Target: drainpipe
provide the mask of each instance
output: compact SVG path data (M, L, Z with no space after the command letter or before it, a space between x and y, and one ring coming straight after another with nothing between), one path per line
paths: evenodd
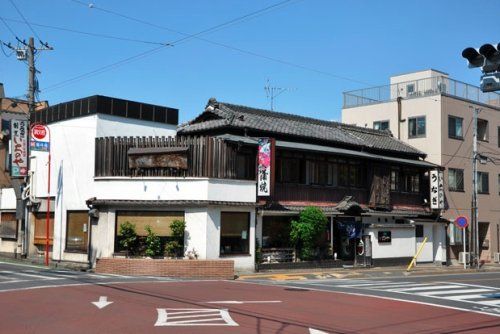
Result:
M397 138L400 139L401 139L401 128L400 130L401 123L405 122L402 119L402 102L401 104L402 98L403 97L399 96L397 98L397 104L398 120L397 127L398 125L397 132Z

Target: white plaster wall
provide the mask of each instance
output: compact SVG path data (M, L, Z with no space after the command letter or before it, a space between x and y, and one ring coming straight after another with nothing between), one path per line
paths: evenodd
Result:
M418 258L417 257L417 262L434 262L434 247L433 224L429 224L423 223L424 229L424 238L416 238L415 254L422 243L425 237L427 237L427 240Z
M106 211L100 212L99 218L97 222L93 222L91 228L91 232L92 260L94 266L95 264L95 259L105 257L112 257L114 251L115 233L115 210Z
M96 137L117 136L176 136L176 125L154 122L134 119L104 114L97 114L97 124Z
M16 201L15 194L13 188L5 188L0 190L0 209L3 213L3 211L11 212L16 210ZM9 239L4 239L0 238L0 252L6 253L10 253L15 254L18 250L18 241ZM20 235L19 229L18 225L18 239Z
M0 210L16 210L16 198L15 193L13 188L3 188L5 189L0 189Z
M385 258L412 257L415 255L415 232L414 228L368 228L365 232L371 236L372 244L372 258L376 259ZM378 243L378 231L391 231L391 243Z
M446 226L443 224L433 224L433 241L434 261L438 263L446 262Z
M218 259L220 255L220 232L221 228L220 223L220 214L221 210L219 208L211 207L207 209L207 238L206 236L207 242L206 253L207 259Z
M256 190L255 181L225 180L219 179L197 178L166 178L99 178L95 181L93 195L99 199L118 199L141 200L201 200L224 201L255 202L256 196Z
M238 180L216 179L209 179L209 184L207 197L211 200L218 201L228 201L251 202L256 202L256 181Z
M430 69L426 69L428 70L425 70L414 72L397 75L391 76L390 79L390 83L393 84L400 83L417 80L429 78L439 76L443 76L447 78L448 74Z
M186 224L185 231L184 252L189 251L194 249L198 254L200 259L207 259L207 249L208 245L213 243L216 241L212 240L208 241L207 234L207 228L208 216L206 208L189 208L185 210L185 222Z

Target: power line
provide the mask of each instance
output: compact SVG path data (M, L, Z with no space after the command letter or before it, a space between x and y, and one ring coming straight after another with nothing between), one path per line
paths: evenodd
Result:
M15 4L13 0L9 0L12 5L16 10L19 15L28 26L35 36L38 38L39 42L41 42L41 38L40 37L36 32L34 29L26 19L22 13L19 9Z
M85 35L95 37L125 41L149 44L163 45L167 45L168 43L152 41L117 36L99 33L88 32L59 26L55 26L44 24L30 22L31 25L34 26L68 32ZM1 20L5 20L7 21L19 23L26 24L26 22L19 20L0 17Z
M101 67L97 69L60 82L50 86L41 91L46 92L63 87L67 85L81 80L104 72L120 66L137 60L146 57L159 51L166 46L173 46L178 43L186 40L189 38L199 38L198 36L213 30L214 29L220 29L225 26L234 24L240 20L246 19L251 16L255 17L255 15L263 13L267 9L276 7L276 5L271 5L253 12L230 20L221 24L203 30L194 34L189 34L181 33L186 36L169 43L156 48L150 49L140 53ZM75 0L78 4L84 4L83 2ZM282 4L291 0L279 2ZM106 12L110 12L109 10L105 10ZM95 6L90 8L96 8ZM97 8L103 10L105 9L99 8Z
M218 30L223 27L231 25L234 23L239 22L252 17L256 17L265 12L275 9L280 8L295 1L296 2L303 0L286 0L279 2L242 16L236 18L218 25L209 28L199 32L195 34L190 34L186 33L167 27L160 25L141 19L124 14L102 7L96 6L95 4L82 1L78 0L69 0L75 3L83 6L87 8L97 10L129 20L156 28L164 30L178 34L183 36L187 38L192 38L199 35ZM183 41L182 39L176 41L177 43Z
M10 31L14 38L16 38L17 37L15 33L12 29L4 19L0 17L0 19L9 31Z
M133 21L150 26L179 34L186 37L173 42L172 44L178 44L192 38L220 47L255 57L289 66L316 73L368 86L373 86L373 84L328 72L288 61L243 49L226 44L199 37L199 35L217 30L219 30L224 26L231 25L239 19L234 19L224 23L204 30L204 31L194 34L190 34L167 27L159 25L143 20L100 7L78 0L69 0L89 8L95 9ZM271 9L281 8L284 5L292 2L289 0L274 4L252 13L243 16L238 20L242 20L255 17L260 14Z

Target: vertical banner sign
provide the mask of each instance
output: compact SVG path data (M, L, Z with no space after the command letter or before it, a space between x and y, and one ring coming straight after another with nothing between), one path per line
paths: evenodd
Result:
M444 173L441 169L438 174L439 179L438 182L438 192L439 196L438 203L439 209L444 209L445 207L444 198L445 200L444 187Z
M271 162L272 158L271 156L272 152L271 147L271 140L268 138L260 138L258 141L258 196L270 196L271 192Z
M27 176L28 172L28 138L27 140L28 132L28 122L24 120L16 120L12 119L11 122L11 138L12 142L11 153L11 177L23 177Z
M49 152L50 148L50 145L48 133L49 132L46 126L41 124L37 124L32 126L31 130L30 143L30 149L33 151L38 151Z
M443 171L433 170L430 173L430 193L431 209L444 209L444 192L443 175Z

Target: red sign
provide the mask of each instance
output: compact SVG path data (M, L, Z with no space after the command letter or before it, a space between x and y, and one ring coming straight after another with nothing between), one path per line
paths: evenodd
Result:
M463 216L460 216L455 219L455 222L454 222L457 227L463 229L467 227L469 223L467 217Z
M47 130L45 126L43 125L38 124L33 126L31 131L32 137L33 137L40 141L44 141L44 140L47 135Z

